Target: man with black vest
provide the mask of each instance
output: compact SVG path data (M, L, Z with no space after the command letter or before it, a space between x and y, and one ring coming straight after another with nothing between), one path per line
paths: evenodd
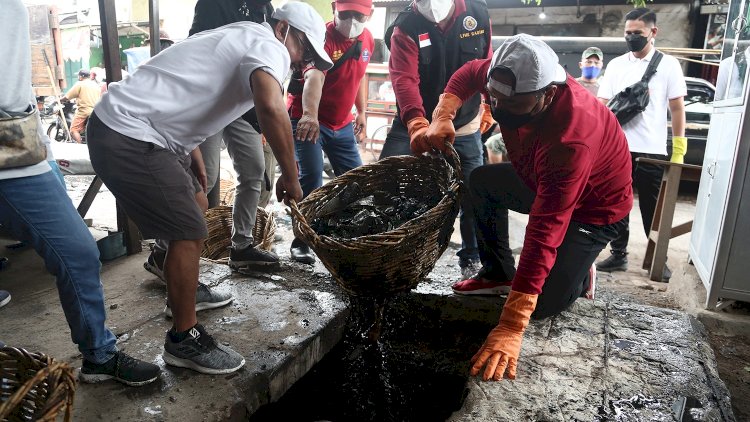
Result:
M290 81L288 103L292 126L295 131L295 151L299 166L300 183L305 197L322 185L323 150L328 157L335 174L340 175L362 164L357 143L364 139L366 131L366 82L364 78L374 47L374 38L365 25L373 11L372 0L337 0L331 3L335 19L327 24L325 48L335 65L324 73L312 66L295 73ZM306 264L314 264L315 258L310 248L299 239L294 239L290 248L291 259ZM356 120L352 114L353 105L357 111Z
M492 54L491 37L491 28L486 2L482 0L416 0L399 14L386 33L385 41L390 50L389 71L397 102L398 114L386 139L380 158L396 155L410 155L410 142L419 137L423 137L429 125L433 111L450 77L464 64L472 60L489 58ZM467 185L472 171L483 164L483 149L480 133L489 129L493 122L487 105L482 103L481 95L477 94L466 101L458 111L453 121L456 128L455 148L459 155L463 169L464 181ZM462 247L458 253L463 279L474 275L478 269L479 259L474 218L467 195L463 197L460 221Z

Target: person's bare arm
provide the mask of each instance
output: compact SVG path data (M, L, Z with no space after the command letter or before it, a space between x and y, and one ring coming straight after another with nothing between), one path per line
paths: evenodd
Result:
M355 106L357 110L357 116L355 120L354 133L358 142L362 142L366 136L366 127L367 123L366 114L367 90L366 77L362 77L355 101Z
M264 135L274 154L282 172L276 186L276 194L279 201L283 200L287 203L291 200L299 201L302 197L302 192L298 179L297 165L295 159L291 125L286 109L280 85L276 79L265 71L258 69L251 74L250 81L255 101L257 116Z
M672 135L675 136L681 137L685 136L685 128L686 118L684 102L684 97L680 97L673 99L669 100L669 106L672 118Z
M204 193L208 193L207 178L207 174L205 166L200 148L196 147L190 154L191 158L191 169L194 174L198 180L202 188Z
M305 79L302 96L302 115L297 123L295 135L296 140L316 142L319 136L318 109L325 77L322 71L315 68L311 68L305 72L304 79Z

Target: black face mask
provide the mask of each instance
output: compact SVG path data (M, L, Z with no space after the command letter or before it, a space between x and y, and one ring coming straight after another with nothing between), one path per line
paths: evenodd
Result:
M515 114L492 107L492 118L502 126L512 129L517 129L527 124L537 116L539 112L534 113L535 106L532 110L527 113L521 114Z
M629 51L634 52L638 52L644 49L644 48L648 42L648 38L642 35L638 34L627 34L625 38Z

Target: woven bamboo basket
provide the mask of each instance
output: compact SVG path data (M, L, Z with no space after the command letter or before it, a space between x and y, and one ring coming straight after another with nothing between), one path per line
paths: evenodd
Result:
M460 164L456 153L451 146L447 158L404 156L391 157L351 170L312 192L307 198L298 204L291 203L294 234L311 247L342 288L352 295L363 296L378 296L411 289L427 276L448 245L456 216L459 211L459 197L462 188ZM308 223L322 215L323 208L333 197L338 186L356 182L363 188L365 196L378 190L396 193L403 197L424 198L430 193L425 190L431 188L446 192L438 204L423 214L390 231L348 239L343 239L317 234Z
M76 382L71 368L67 363L58 362L43 353L32 353L22 349L6 347L0 349L0 421L55 421L59 413L64 410L64 422L71 422Z
M219 200L221 205L232 206L235 194L235 190L236 182L231 178L220 178L220 187Z
M208 236L205 240L201 256L207 258L214 260L220 260L229 256L229 248L231 245L231 236L233 224L232 217L232 206L226 206L222 205L208 210L205 215L208 231ZM260 207L257 209L256 220L253 230L254 246L266 250L270 250L273 242L276 228L275 220L273 214Z

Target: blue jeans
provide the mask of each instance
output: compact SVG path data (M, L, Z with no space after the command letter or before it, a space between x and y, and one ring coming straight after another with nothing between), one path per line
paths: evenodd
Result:
M459 226L463 245L457 254L460 266L466 266L469 260L479 260L479 252L476 235L476 224L469 192L469 177L474 170L484 164L484 154L480 131L473 134L456 137L453 145L459 156L463 172L464 192L461 198L461 206ZM411 154L410 145L410 140L407 129L399 119L394 119L393 124L381 152L380 159L391 156Z
M104 325L106 317L103 290L100 280L99 252L96 243L72 203L66 192L53 172L49 171L40 175L0 180L0 224L9 229L14 237L33 246L44 260L47 270L55 276L60 300L70 329L73 342L77 344L84 359L98 364L107 362L117 350L113 333Z
M295 155L299 165L299 179L303 194L303 198L307 196L315 189L323 185L323 179L322 175L324 162L323 157L323 151L327 155L336 176L340 175L354 168L359 167L362 163L352 125L350 124L338 130L333 130L320 124L320 134L316 142L304 142L295 139ZM298 120L292 120L293 131L295 132Z

